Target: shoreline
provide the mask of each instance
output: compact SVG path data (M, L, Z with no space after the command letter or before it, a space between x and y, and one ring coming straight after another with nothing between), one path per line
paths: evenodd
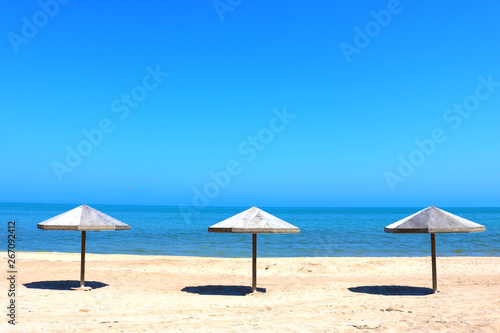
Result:
M242 259L251 258L251 256L245 257L230 257L208 256L182 255L172 255L150 254L136 254L114 253L98 253L86 252L86 260L90 260L94 257L100 256L121 257L125 258L130 257L131 261L135 257L141 257L155 259L193 258L220 259ZM387 258L397 259L412 258L431 258L430 252L428 255L412 256L345 256L291 256L287 257L269 256L258 256L257 260L262 259L314 259L316 258L321 259L348 258L352 259L361 258L376 258L380 259ZM56 255L65 256L76 255L80 256L81 252L58 252L38 251L40 252L32 251L16 251L16 255L26 255L29 257L33 257L39 255ZM500 258L500 254L484 255L473 255L465 254L463 255L459 254L451 256L449 255L440 256L438 253L437 258L463 258ZM4 257L8 256L6 251L0 251L0 254Z
M175 258L198 258L221 259L244 259L249 257L218 257L214 256L174 255L148 254L137 254L115 253L98 253L86 252L86 256L117 256L130 257ZM276 257L257 257L260 258L265 258L269 259L273 258L280 259L291 259L298 258L296 259L335 258L425 258L429 258L430 254L426 256L310 256ZM40 254L55 255L80 255L80 252L62 252L54 251L56 252L42 251L16 251L16 254L21 254L31 256L35 256ZM493 258L497 257L500 258L500 255L484 255L480 256L468 255L460 255L458 254L453 256L438 256L438 258ZM1 255L6 257L7 251L0 251Z

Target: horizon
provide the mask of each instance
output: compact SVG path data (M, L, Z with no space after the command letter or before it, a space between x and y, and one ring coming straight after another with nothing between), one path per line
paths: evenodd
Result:
M135 207L133 206L142 207L152 207L175 208L182 212L181 210L181 206L171 205L162 205L140 204L119 204L97 203L79 203L81 204L58 202L60 203L36 202L0 202L0 205L6 204L23 205L74 205L76 208L82 205L93 206L112 206ZM254 207L265 209L307 209L311 208L326 209L369 209L383 208L391 209L389 208L414 209L424 209L430 206L256 206ZM205 207L195 208L200 212L205 209L211 209L224 208L222 209L240 208L247 209L254 206L207 206ZM438 206L440 207L434 206L441 209L458 208L489 208L498 209L500 206Z
M251 1L159 2L110 4L93 1L42 0L10 3L1 14L0 27L4 59L0 66L3 79L0 84L4 97L0 138L0 202L92 202L111 205L168 206L190 209L205 207L428 207L500 207L500 156L497 152L500 135L500 44L496 32L500 30L500 3L490 0L474 3L374 0L367 2L309 4L299 1L260 4Z

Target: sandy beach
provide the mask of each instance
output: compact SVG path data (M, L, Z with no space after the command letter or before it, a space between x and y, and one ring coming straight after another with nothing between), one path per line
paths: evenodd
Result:
M243 258L234 259L214 258L87 254L86 278L93 291L74 291L69 288L78 285L80 270L80 254L44 253L17 253L17 326L8 325L6 314L8 282L6 269L2 269L1 288L4 313L0 331L5 332L146 332L182 331L187 332L356 332L365 331L388 332L500 332L500 257L440 257L437 262L438 276L438 294L428 294L432 285L430 258L258 258L258 293L248 294L251 282L251 260ZM7 259L5 251L1 258L7 267Z

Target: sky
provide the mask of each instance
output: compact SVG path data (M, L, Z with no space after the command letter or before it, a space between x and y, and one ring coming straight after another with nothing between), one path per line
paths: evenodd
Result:
M500 26L498 1L472 2L409 0L335 2L223 0L110 2L67 0L45 0L37 1L10 1L0 13L1 61L0 202L147 205L166 205L198 210L208 206L355 207L500 206L500 130Z

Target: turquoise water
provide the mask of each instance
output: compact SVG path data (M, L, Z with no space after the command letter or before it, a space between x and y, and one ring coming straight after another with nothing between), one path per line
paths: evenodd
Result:
M426 207L406 208L261 208L300 228L300 234L258 235L258 256L263 257L329 256L430 256L430 236L425 234L410 235L384 233L385 226L414 213ZM92 205L90 206L132 226L130 231L87 232L87 253L114 253L131 254L232 257L251 257L251 234L226 234L208 233L208 227L250 207L212 208L202 208L186 216L182 214L178 207ZM80 231L46 231L37 229L36 224L73 208L78 205L42 204L5 204L0 204L0 250L7 250L7 221L16 221L17 251L80 252ZM486 232L466 234L436 234L437 253L441 256L500 256L500 208L440 208L486 226Z

